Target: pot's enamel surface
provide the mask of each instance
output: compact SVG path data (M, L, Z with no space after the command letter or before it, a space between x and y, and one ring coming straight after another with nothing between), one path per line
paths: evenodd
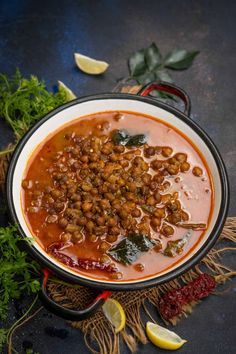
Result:
M187 117L177 111L163 104L154 103L154 100L136 97L134 98L130 95L118 95L102 95L74 101L51 113L40 122L27 134L20 146L10 169L10 177L8 177L8 184L11 183L10 188L8 185L8 202L11 198L10 206L15 221L18 221L24 234L28 237L32 236L24 217L21 202L21 183L29 158L36 147L44 141L46 137L67 123L87 115L105 111L116 111L121 110L146 114L168 123L184 133L198 148L206 159L213 178L214 189L215 193L215 201L214 208L210 224L204 236L191 253L189 254L176 265L170 269L144 280L161 278L165 275L174 271L177 274L184 271L185 265L189 264L194 255L198 254L206 245L211 243L211 239L214 238L214 228L217 222L219 223L219 214L222 207L222 194L225 186L222 186L222 177L219 172L219 166L208 145L212 143L206 143L206 138L201 137L201 131L196 132L196 128L193 123L189 122ZM36 249L43 257L47 261L63 270L64 276L67 274L74 275L82 280L88 279L90 283L116 284L122 287L122 284L139 283L145 281L139 280L119 283L112 281L100 281L79 274L53 259L43 250L37 242L33 242L32 247ZM227 204L224 209L224 215L227 208Z

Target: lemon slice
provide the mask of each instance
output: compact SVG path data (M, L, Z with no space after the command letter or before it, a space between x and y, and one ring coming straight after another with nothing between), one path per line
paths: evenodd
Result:
M126 322L126 316L124 311L120 303L117 301L113 299L107 299L105 303L102 307L104 313L106 317L111 323L115 328L115 332L117 333L121 331L124 327Z
M153 344L163 349L174 350L178 349L183 346L183 344L187 342L187 341L179 337L176 333L156 324L155 324L151 322L147 322L146 327L146 332L149 339Z
M58 81L58 87L59 91L62 90L66 93L66 97L68 101L70 101L76 98L75 94L72 91L72 90L67 87L62 81Z
M78 53L74 53L74 55L75 61L80 70L88 74L97 75L104 73L107 69L109 65L107 62L103 61L96 60Z

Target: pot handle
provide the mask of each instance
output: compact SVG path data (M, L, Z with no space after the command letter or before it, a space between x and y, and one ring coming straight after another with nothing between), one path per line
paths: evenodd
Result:
M170 93L178 97L184 102L185 106L185 108L184 113L188 116L190 116L191 108L191 103L190 99L188 95L184 90L177 86L169 83L163 82L158 82L160 83L155 82L151 82L143 87L142 88L138 93L138 95L143 96L143 97L148 96L153 90L162 91L169 93Z
M62 318L67 320L76 321L80 321L86 319L94 314L104 303L107 298L111 295L111 291L104 291L96 297L92 303L89 306L82 310L74 310L64 307L60 305L54 301L47 295L46 288L47 282L51 272L47 269L43 269L41 279L41 285L40 298L44 305L49 311Z

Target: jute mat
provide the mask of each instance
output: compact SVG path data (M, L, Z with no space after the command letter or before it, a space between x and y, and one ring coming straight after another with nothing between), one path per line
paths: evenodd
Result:
M181 287L186 284L195 279L203 272L213 275L217 283L225 283L231 276L235 275L235 271L229 268L221 258L224 253L235 251L236 233L236 217L229 217L226 222L224 228L216 245L205 257L198 265L180 277L169 282L150 289L128 292L113 292L112 297L118 300L122 305L125 311L127 320L125 329L117 335L113 328L100 310L90 318L86 320L78 322L69 322L73 327L77 328L83 332L86 345L94 354L120 354L120 341L123 339L130 351L135 353L138 343L146 344L148 340L145 333L145 327L143 315L143 310L153 320L150 312L154 313L154 317L158 316L159 300L165 293ZM48 283L48 293L53 300L69 308L78 309L83 308L94 299L94 290L81 286L71 284L70 286L57 279L51 279ZM174 325L183 317L192 313L193 308L198 302L195 301L185 305L180 316L174 318L169 322ZM6 172L10 156L6 156L0 159L0 185L4 182ZM122 92L136 93L139 87L128 87L122 88ZM149 312L150 306L155 310Z

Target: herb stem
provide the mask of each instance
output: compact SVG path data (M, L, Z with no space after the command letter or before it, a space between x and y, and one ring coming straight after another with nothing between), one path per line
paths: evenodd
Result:
M7 155L13 152L15 148L15 144L14 146L5 150L0 151L0 157L6 155Z
M59 285L64 285L71 288L78 289L80 288L80 285L75 284L71 284L66 282L62 280L60 280L56 278L53 277L48 280L54 283L61 284Z

